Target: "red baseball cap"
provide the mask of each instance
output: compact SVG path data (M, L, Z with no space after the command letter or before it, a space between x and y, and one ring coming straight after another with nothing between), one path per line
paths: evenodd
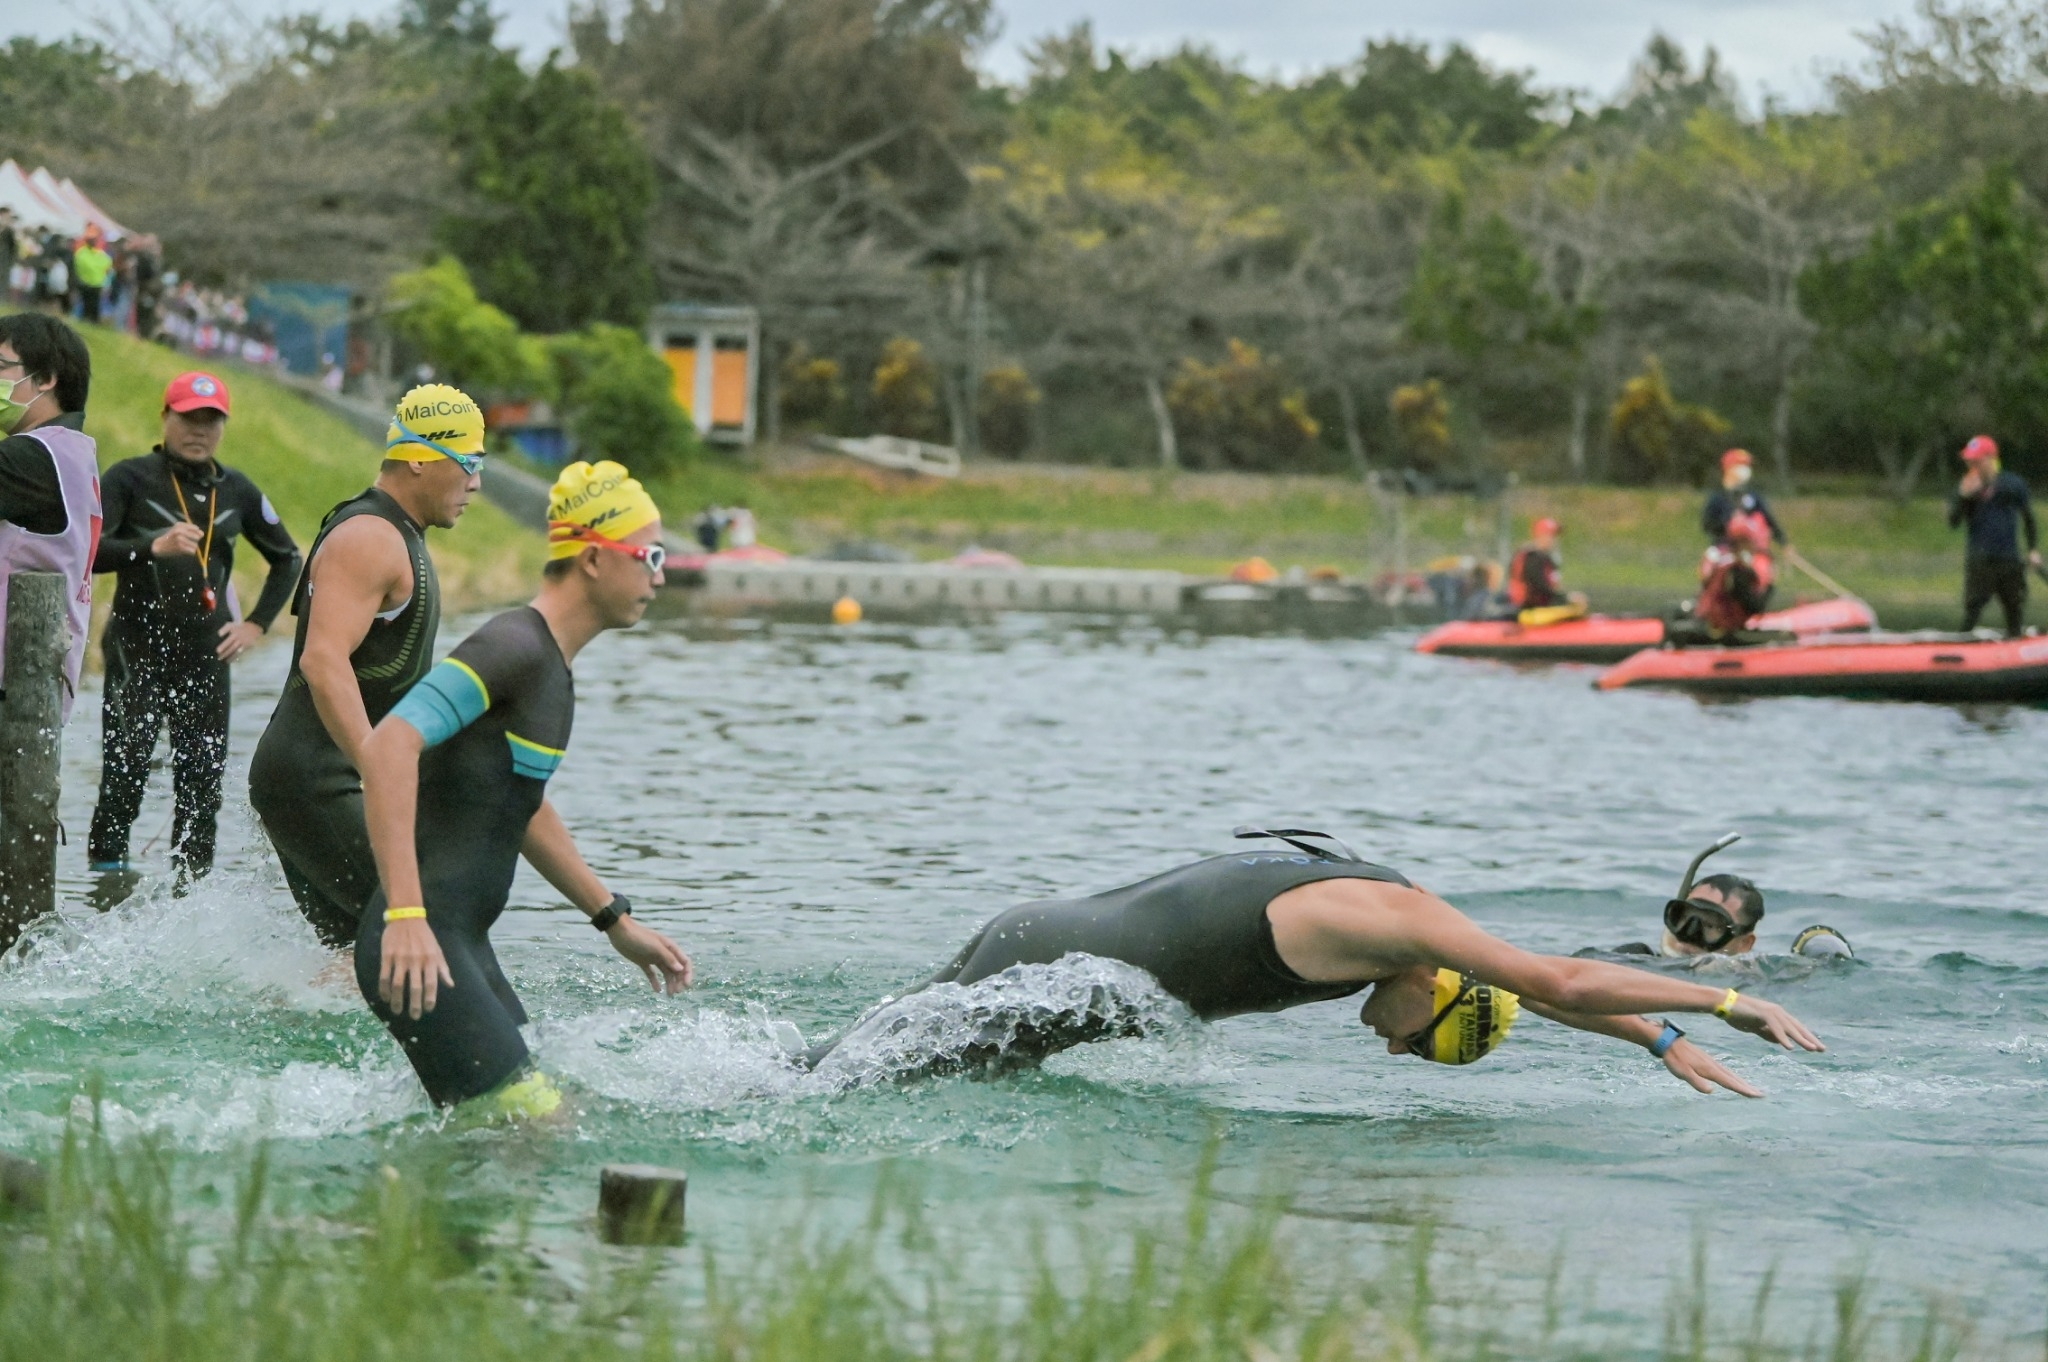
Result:
M1739 464L1753 464L1753 458L1748 451L1738 448L1731 448L1724 453L1721 459L1721 465L1724 471Z
M1558 520L1547 516L1538 519L1531 525L1531 532L1533 536L1554 535L1560 534L1562 528Z
M1970 439L1961 452L1961 458L1968 463L1998 457L1999 451L1996 443L1990 436L1980 435Z
M168 384L164 396L164 408L169 411L183 413L205 408L216 409L224 415L230 414L230 399L226 384L214 375L197 371L180 374Z

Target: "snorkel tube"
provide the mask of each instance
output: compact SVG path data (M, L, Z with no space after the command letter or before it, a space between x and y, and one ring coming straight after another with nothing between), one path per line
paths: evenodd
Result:
M1741 839L1741 833L1732 832L1724 835L1693 858L1686 870L1675 898L1682 901L1688 898L1694 886L1699 869L1706 860Z

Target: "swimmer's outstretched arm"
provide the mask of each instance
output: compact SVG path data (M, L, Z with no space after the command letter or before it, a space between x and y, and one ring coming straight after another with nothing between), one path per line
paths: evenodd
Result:
M1534 954L1490 935L1445 901L1418 889L1399 895L1392 907L1405 924L1408 943L1424 957L1518 993L1525 1003L1586 1017L1675 1012L1716 1013L1730 992L1608 962ZM1825 1050L1818 1037L1787 1010L1772 1002L1743 995L1725 1018L1729 1025L1787 1049Z
M526 861L587 916L594 917L612 902L613 896L582 855L566 825L550 801L545 800L526 828L521 849ZM675 994L693 983L693 966L688 956L668 937L625 915L605 935L617 951L642 969L654 989Z
M1715 1013L1729 991L1605 962L1534 954L1489 935L1449 903L1419 887L1352 879L1320 881L1280 896L1268 909L1283 956L1308 978L1334 981L1384 978L1397 969L1421 965L1452 968L1520 994L1524 1002L1579 1016L1624 1016L1649 1013ZM1787 1049L1824 1050L1812 1031L1782 1006L1743 995L1724 1019L1732 1026Z
M1725 1067L1710 1054L1683 1037L1672 1045L1661 1061L1669 1072L1702 1093L1711 1093L1716 1085L1745 1097L1762 1098L1763 1092ZM1638 1016L1599 1016L1564 1012L1524 998L1524 1008L1555 1022L1589 1033L1607 1036L1650 1049L1663 1033L1662 1025Z

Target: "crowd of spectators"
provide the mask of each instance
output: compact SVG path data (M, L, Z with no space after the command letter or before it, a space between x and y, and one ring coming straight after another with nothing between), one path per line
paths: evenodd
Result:
M203 288L164 268L161 244L156 237L137 233L109 243L95 224L75 239L56 232L37 232L16 222L11 211L0 207L0 277L4 277L10 309L34 309L108 326L199 356L232 358L255 366L277 363L275 337L267 322L251 318L244 299L224 291Z

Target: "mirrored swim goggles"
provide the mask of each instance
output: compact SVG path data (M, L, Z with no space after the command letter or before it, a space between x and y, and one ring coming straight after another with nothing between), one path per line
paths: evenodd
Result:
M398 444L417 444L433 450L458 465L465 475L471 477L477 476L483 468L486 456L482 453L470 454L460 453L445 445L419 434L401 420L394 419L394 423L403 434L401 439L387 444L387 450Z
M1718 950L1743 933L1744 929L1725 908L1718 905L1695 901L1689 898L1701 865L1713 855L1740 840L1740 833L1730 833L1723 836L1696 856L1688 866L1677 895L1666 903L1663 917L1664 925L1674 938L1683 943L1709 952Z
M662 572L666 559L666 548L661 544L636 545L608 538L586 527L563 521L555 521L550 523L550 539L556 542L569 541L623 554L639 560L651 575Z

